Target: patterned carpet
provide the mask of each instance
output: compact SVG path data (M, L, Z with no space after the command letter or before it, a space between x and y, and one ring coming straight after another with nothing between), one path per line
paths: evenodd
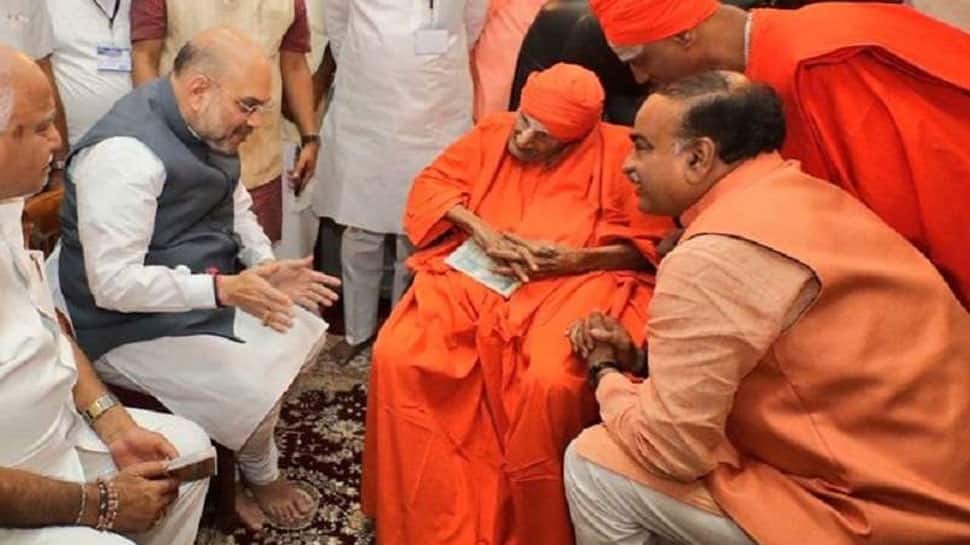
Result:
M360 462L362 452L367 378L370 356L368 349L343 368L331 362L325 349L317 363L296 381L287 396L276 435L281 454L281 467L286 476L318 490L321 496L320 509L309 527L300 531L283 531L268 527L256 535L241 528L230 535L225 535L212 527L211 516L205 518L196 545L372 545L373 539L369 523L361 513L359 504ZM339 339L331 336L326 346L330 346Z

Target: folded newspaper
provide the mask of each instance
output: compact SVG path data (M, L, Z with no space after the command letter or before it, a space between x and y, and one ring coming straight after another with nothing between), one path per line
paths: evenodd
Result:
M497 265L495 261L490 258L473 239L468 239L445 259L445 263L457 270L462 272L506 298L510 297L513 292L521 286L521 281L513 277L492 272Z

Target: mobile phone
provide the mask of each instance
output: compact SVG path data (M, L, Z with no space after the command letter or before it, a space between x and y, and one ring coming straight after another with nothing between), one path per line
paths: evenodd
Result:
M179 457L169 462L168 469L168 474L182 482L189 482L204 479L216 475L217 471L216 456L215 448L210 446L208 449L202 451Z

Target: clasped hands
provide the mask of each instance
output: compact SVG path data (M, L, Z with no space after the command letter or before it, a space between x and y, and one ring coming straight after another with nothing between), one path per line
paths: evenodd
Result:
M523 282L541 278L581 272L580 267L581 253L577 250L563 246L545 242L531 241L508 232L501 232L485 227L474 230L473 238L488 256L499 265L492 270L496 273L516 277Z
M644 355L633 340L630 334L618 320L599 311L595 311L588 316L573 322L565 332L575 354L586 361L589 366L606 361L615 362L617 369L642 376L646 373Z
M323 307L330 307L337 301L338 295L332 288L340 287L340 280L312 269L312 256L302 259L274 261L261 264L235 275L218 276L217 281L217 297L221 304L236 307L262 320L263 324L279 332L287 332L292 326L295 313L294 303L312 312L320 313Z

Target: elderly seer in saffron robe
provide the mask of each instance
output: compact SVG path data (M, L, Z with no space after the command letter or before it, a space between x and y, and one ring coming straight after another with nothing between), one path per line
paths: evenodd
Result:
M415 273L414 283L381 330L374 347L364 458L363 509L376 519L378 542L386 545L571 544L572 536L562 482L562 456L568 442L597 417L595 401L586 381L586 366L572 354L564 331L571 322L597 308L618 318L632 331L642 331L652 290L655 245L671 226L669 220L638 216L631 187L619 168L631 145L627 129L600 122L604 92L594 74L576 65L560 64L529 78L519 112L494 113L454 144L416 178L403 219L408 236L420 250L408 261ZM444 263L445 257L471 236L490 254L527 281L507 299Z
M967 68L970 35L906 6L878 3L823 2L794 10L758 9L748 13L712 0L591 0L591 6L615 50L628 61L637 79L665 82L711 68L742 71L752 80L769 84L777 90L784 101L788 135L781 154L800 161L807 174L832 182L859 199L928 257L940 271L965 307L970 308L970 220L967 213L970 202L970 147L970 72Z

